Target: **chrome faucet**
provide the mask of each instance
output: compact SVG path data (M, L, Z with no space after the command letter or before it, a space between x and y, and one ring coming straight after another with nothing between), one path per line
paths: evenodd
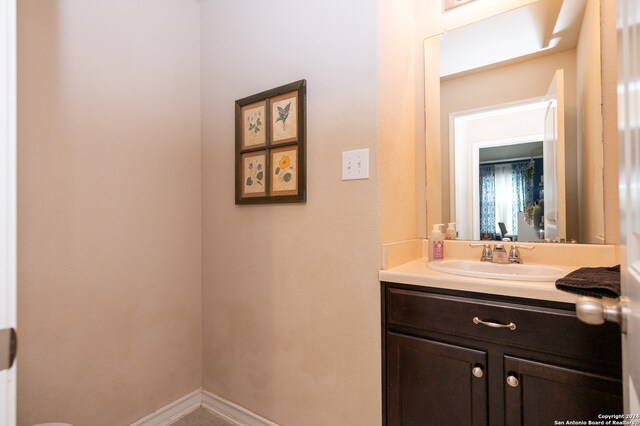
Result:
M532 245L521 245L515 244L511 245L508 255L503 244L495 244L492 250L490 243L471 243L470 247L483 247L480 261L485 262L490 262L500 264L523 264L520 254L519 249L531 250L536 247Z
M535 248L535 246L529 245L521 245L513 244L510 249L509 254L508 261L509 263L522 264L522 260L520 256L519 248L525 249L527 250L531 250Z
M492 262L493 263L501 264L505 264L509 263L509 259L507 255L507 253L503 244L495 244L493 251Z
M493 253L491 247L489 243L473 243L469 245L472 247L483 247L483 249L480 260L482 262L492 262L493 260Z

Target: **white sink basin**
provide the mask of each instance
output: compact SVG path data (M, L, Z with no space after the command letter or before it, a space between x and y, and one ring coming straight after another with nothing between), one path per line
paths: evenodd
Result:
M521 281L555 281L569 273L571 270L562 267L533 264L497 264L489 262L484 262L472 260L438 260L427 263L428 268L438 271L452 274L482 278L486 278Z

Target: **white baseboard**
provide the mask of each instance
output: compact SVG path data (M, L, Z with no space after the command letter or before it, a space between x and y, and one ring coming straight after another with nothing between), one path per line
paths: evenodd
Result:
M202 389L199 389L159 409L155 412L131 424L130 426L166 426L185 416L198 408L202 407L227 420L230 424L238 426L278 426L277 424L261 417L245 408L223 398Z
M155 412L141 419L130 425L131 426L166 426L197 409L202 406L202 389L197 389L189 394L159 409Z
M254 413L249 410L223 398L213 394L203 389L202 394L202 406L205 408L239 426L278 426L277 424L266 419Z

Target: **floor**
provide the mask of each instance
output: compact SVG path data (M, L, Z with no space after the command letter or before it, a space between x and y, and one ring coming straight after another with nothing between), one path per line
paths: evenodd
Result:
M200 408L170 424L170 426L237 426L237 423L232 423L203 408Z

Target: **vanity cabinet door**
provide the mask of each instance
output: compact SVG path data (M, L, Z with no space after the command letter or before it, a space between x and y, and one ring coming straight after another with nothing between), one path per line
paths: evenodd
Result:
M523 425L553 425L555 421L565 421L570 420L579 421L598 420L598 414L621 414L623 410L621 380L554 365L505 356L504 361L504 372L505 424L510 426Z
M435 425L440 426L487 425L487 376L486 372L487 358L486 352L439 342L391 333L387 333L387 426L422 426Z

